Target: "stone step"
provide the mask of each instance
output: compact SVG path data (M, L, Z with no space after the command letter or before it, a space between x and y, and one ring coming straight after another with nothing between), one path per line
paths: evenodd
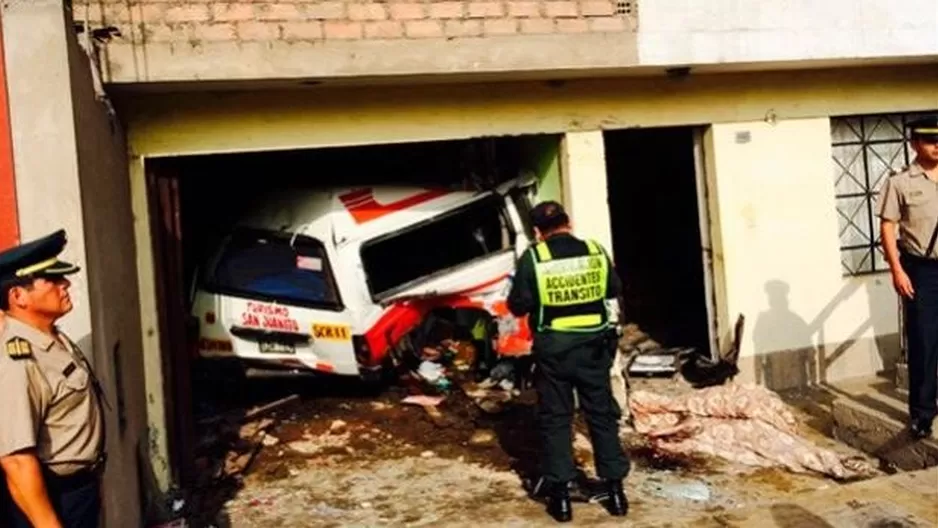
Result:
M876 378L835 385L834 391L837 396L832 405L833 431L838 440L870 454L899 469L908 471L926 468L938 465L938 433L933 433L932 438L917 441L909 435L907 425L908 416L906 398L896 390L891 380Z

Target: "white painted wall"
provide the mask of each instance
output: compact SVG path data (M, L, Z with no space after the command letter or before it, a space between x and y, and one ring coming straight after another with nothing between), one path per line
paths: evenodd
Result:
M648 0L639 2L639 64L644 65L702 64L817 59L843 59L938 55L938 2L930 0L787 0Z
M884 367L883 357L895 356L894 343L887 345L876 338L897 333L896 301L888 274L859 278L843 278L841 269L828 118L780 120L774 124L763 121L714 125L710 131L713 178L717 187L720 243L715 258L725 286L725 305L729 318L741 313L747 316L746 334L740 357L758 356L779 351L816 348L821 361L828 361L826 381L871 374Z

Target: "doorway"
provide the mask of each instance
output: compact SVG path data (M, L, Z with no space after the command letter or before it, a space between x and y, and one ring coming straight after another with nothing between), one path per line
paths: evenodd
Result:
M648 336L658 349L693 349L698 353L713 357L716 352L713 330L712 289L709 252L705 191L700 154L699 130L691 127L609 131L604 134L606 157L609 207L615 262L625 285L624 299L626 318Z

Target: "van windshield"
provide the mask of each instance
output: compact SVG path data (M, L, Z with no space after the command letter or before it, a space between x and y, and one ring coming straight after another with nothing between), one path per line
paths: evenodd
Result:
M492 196L391 234L366 242L361 248L361 256L371 295L378 297L402 289L419 280L428 278L472 261L512 248L516 237L505 211L503 199L498 196Z
M341 303L322 242L299 234L291 243L290 235L251 229L239 229L233 233L226 243L207 285L216 292L229 295L286 304L334 309L341 309Z

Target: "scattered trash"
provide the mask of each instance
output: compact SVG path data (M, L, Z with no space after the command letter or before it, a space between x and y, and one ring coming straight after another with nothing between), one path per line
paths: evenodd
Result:
M421 363L418 370L418 374L430 383L435 383L443 377L445 370L443 366L439 363L433 361L427 360Z
M421 406L428 406L435 407L445 400L445 397L441 396L413 395L405 398L400 402L404 404L413 404Z
M312 506L310 513L314 515L325 517L340 517L347 514L347 511L342 509L331 506L321 502Z
M435 452L428 450L427 451L423 451L420 455L420 457L425 458L431 458L435 456Z
M487 429L481 429L474 431L468 442L471 445L478 447L487 447L495 444L496 436L494 431Z
M710 488L706 483L699 481L691 481L691 482L671 484L654 485L653 493L661 497L674 500L679 499L690 500L700 502L708 502L711 498L711 493Z

